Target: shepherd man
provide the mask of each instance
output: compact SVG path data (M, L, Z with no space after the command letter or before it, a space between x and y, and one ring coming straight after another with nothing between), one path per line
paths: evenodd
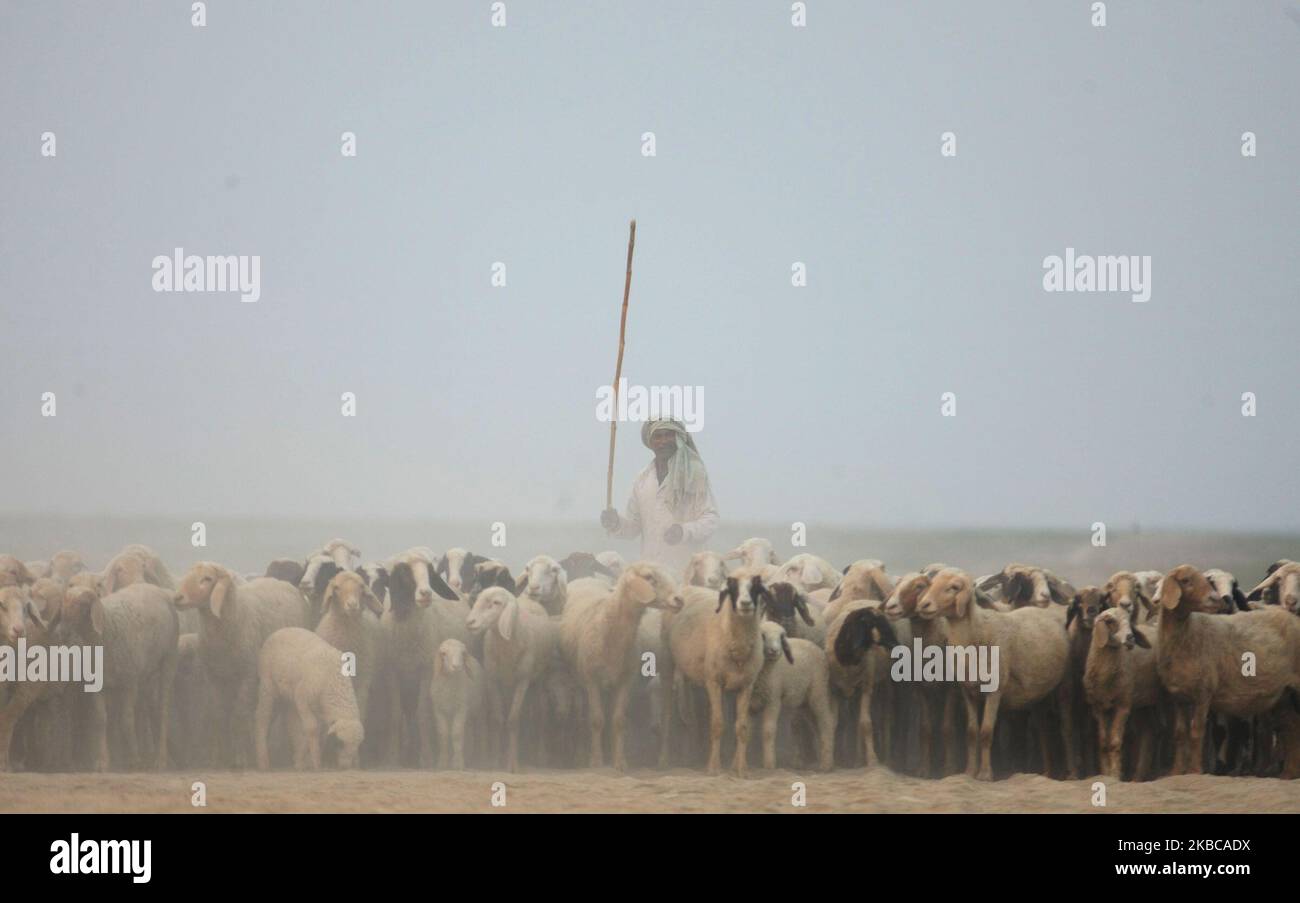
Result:
M662 419L646 422L641 429L641 441L655 456L635 479L625 513L621 517L616 509L610 508L601 513L601 524L609 535L624 538L641 537L641 558L653 561L667 568L675 577L682 574L691 556L702 549L716 528L719 516L706 471L693 438L679 420Z

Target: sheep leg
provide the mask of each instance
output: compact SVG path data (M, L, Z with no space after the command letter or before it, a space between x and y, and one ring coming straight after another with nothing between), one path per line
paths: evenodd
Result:
M320 725L310 707L305 700L297 700L296 706L300 727L305 744L310 768L314 770L319 770L321 766Z
M1000 692L987 693L983 711L983 717L979 730L979 751L977 755L979 763L979 769L976 775L977 779L991 781L993 777L992 762L992 748L994 735L1000 703Z
M587 682L586 687L588 702L588 710L590 741L590 750L589 767L596 768L603 766L603 748L602 741L604 725L604 713L599 686L593 682Z
M433 765L433 728L431 714L432 705L429 693L429 674L422 671L419 677L416 705L419 763L421 767L431 769Z
M747 772L748 746L750 737L750 701L753 689L752 683L741 689L737 695L736 706L735 737L736 745L733 764L737 777L744 777Z
M395 673L390 673L385 682L385 687L388 704L387 744L383 758L386 765L391 768L400 765L403 728L400 681Z
M834 766L834 741L836 730L837 713L826 693L821 698L813 700L813 712L818 734L819 754L819 768L823 771L831 771Z
M664 663L660 673L660 682L658 690L661 694L660 713L660 743L658 763L659 769L664 770L668 769L670 765L670 729L672 721L674 689L675 685L674 670L670 661Z
M966 766L965 771L968 776L974 778L978 772L980 757L980 715L977 691L963 690L963 696L966 706L967 717L966 726Z
M921 692L921 699L919 727L920 762L918 770L918 777L929 778L932 774L932 761L934 708L936 701L933 693L927 689Z
M720 755L721 741L724 725L723 692L721 683L710 680L706 685L710 706L710 750L706 770L709 775L716 775L720 773Z
M464 750L467 712L462 709L454 715L451 727L452 748L451 759L451 767L456 770L465 770L465 759Z
M256 759L257 767L261 770L270 770L270 761L268 747L268 735L274 708L274 691L268 680L260 686L255 716L254 737L256 749Z
M450 757L450 733L449 720L443 712L435 711L433 715L438 746L437 761L437 769L442 770L448 769Z
M107 717L105 693L102 689L99 693L89 694L93 697L89 701L89 728L94 743L95 755L92 767L92 771L103 772L109 769L109 750L107 732Z
M612 764L615 769L621 772L628 770L625 755L625 734L626 718L630 692L630 681L625 680L614 688L614 697L612 703Z
M1072 677L1068 673L1058 688L1057 702L1066 762L1066 778L1071 780L1078 779L1080 754L1075 742L1075 710ZM1044 754L1046 760L1046 750Z
M1124 732L1131 711L1129 706L1119 705L1114 711L1109 736L1105 750L1111 764L1111 772L1117 779L1122 780L1122 769L1123 765L1122 756Z
M871 716L871 709L872 695L868 687L864 687L859 694L858 719L858 727L857 731L858 739L857 748L863 756L865 766L869 768L878 764L874 745L873 726Z
M251 732L256 701L257 679L243 681L239 685L234 704L231 732L234 745L234 767L243 768L247 766L252 748Z
M1042 773L1047 777L1051 777L1054 772L1054 765L1052 752L1051 709L1049 703L1042 703L1030 714L1038 730L1042 763Z
M120 700L121 710L118 724L124 746L124 760L127 770L132 770L138 767L139 761L139 747L138 743L136 703L139 692L139 687L133 684L129 684L120 690Z
M159 770L166 769L168 762L168 725L172 705L174 680L178 662L174 652L163 659L161 670L159 691L157 744L155 767Z
M1191 774L1201 774L1204 770L1204 741L1209 705L1208 701L1196 701L1193 707L1189 735L1189 769Z
M1181 702L1175 702L1173 706L1175 723L1175 756L1171 775L1187 774L1188 758L1189 736L1188 722L1189 706Z
M506 769L511 772L517 772L519 768L518 754L519 738L519 724L523 707L530 681L522 678L515 686L509 713L507 718L508 744Z
M769 770L776 769L776 740L781 704L780 697L772 699L763 711L762 729L763 759L763 768Z
M942 723L943 769L941 776L958 773L961 769L961 761L959 757L959 738L957 728L957 709L959 698L957 688L946 687L941 690L943 703Z

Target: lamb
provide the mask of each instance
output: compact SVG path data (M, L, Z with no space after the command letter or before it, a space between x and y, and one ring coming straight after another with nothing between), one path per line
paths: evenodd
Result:
M1300 777L1300 717L1287 710L1288 691L1300 690L1300 619L1279 608L1240 612L1226 618L1212 615L1223 608L1218 591L1202 573L1190 565L1182 565L1169 572L1161 582L1158 600L1160 611L1157 669L1160 679L1174 701L1176 750L1173 774L1200 773L1206 720L1210 711L1243 719L1275 711L1284 720L1286 755L1283 777ZM1246 654L1255 665L1249 677L1242 674Z
M361 575L352 571L343 571L333 576L324 593L323 615L314 632L335 648L354 655L352 672L354 692L361 718L364 725L371 685L380 666L379 660L382 644L382 630L379 619L383 614L383 606L370 589Z
M788 637L784 628L771 620L761 624L764 661L754 685L750 700L750 712L762 712L763 767L770 770L776 767L775 745L779 716L783 706L795 710L806 709L816 727L819 754L818 763L821 771L830 771L833 765L833 744L835 732L835 717L830 702L826 658L822 649L809 641Z
M567 596L567 576L565 570L555 559L545 555L538 555L528 561L516 583L515 589L518 594L532 599L542 605L549 616L562 614Z
M1127 720L1134 710L1154 707L1160 702L1161 688L1157 670L1157 655L1147 637L1131 624L1130 615L1125 609L1114 608L1099 612L1094 622L1082 681L1084 693L1097 724L1097 734L1103 773L1121 778L1125 727ZM1145 777L1151 738L1148 731L1143 740L1144 753L1137 777Z
M936 573L918 605L918 611L924 619L947 618L948 640L953 646L999 648L997 689L982 693L978 677L970 674L963 682L967 712L967 774L982 780L993 779L991 755L994 730L1000 709L1024 709L1047 700L1065 678L1070 655L1063 620L1053 610L1030 606L1007 612L985 609L975 604L976 588L968 574L951 567ZM1046 725L1040 722L1045 764L1049 758ZM983 721L981 725L978 699L984 697Z
M1099 753L1104 756L1105 744L1094 747L1090 738L1094 737L1085 698L1084 677L1096 620L1104 609L1117 607L1111 601L1113 594L1121 600L1129 598L1124 594L1140 592L1135 581L1121 573L1106 584L1110 589L1087 586L1078 590L1067 609L1065 626L1069 648L1070 664L1059 697L1062 705L1061 718L1067 761L1067 777L1077 779L1081 762L1085 769L1098 761ZM1133 603L1127 600L1120 609L1127 616L1133 609Z
M708 551L701 551L693 554L687 564L682 581L683 586L698 586L716 590L720 590L725 583L727 571L723 558L716 553Z
M529 688L546 674L556 650L559 628L548 616L541 604L528 597L516 597L503 587L490 587L480 592L467 619L467 627L474 632L486 632L483 643L485 668L496 700L508 695L511 701L505 718L507 734L506 769L512 772L518 771L519 726ZM494 702L493 711L499 718L504 708L503 704Z
M769 579L769 583L780 581L790 583L805 593L821 589L834 590L841 581L841 576L828 561L823 558L806 553L796 555L779 567L775 575Z
M1155 584L1139 575L1148 575L1155 572L1138 572L1120 571L1111 575L1102 588L1102 607L1116 607L1122 609L1128 614L1131 623L1135 624L1148 620L1153 603L1150 587Z
M821 618L824 608L811 600L792 583L781 581L770 584L771 600L766 611L766 617L781 626L789 637L809 640L820 646L825 647L826 624Z
M747 539L722 557L724 561L740 560L739 569L758 570L764 569L769 565L780 565L779 560L770 541L758 537Z
M858 742L855 749L861 750L868 768L878 763L874 742L873 704L879 696L879 706L885 716L881 726L881 749L889 752L892 746L892 714L894 685L890 678L890 649L901 644L911 648L911 625L903 621L893 628L882 610L881 600L846 599L842 596L825 609L828 667L831 683L843 699L858 697Z
M302 627L290 626L276 630L268 636L258 655L258 697L255 720L256 757L259 770L269 770L268 734L276 702L281 701L291 704L295 722L293 731L295 768L321 768L321 730L325 731L327 741L336 741L340 746L336 763L342 768L355 768L364 731L352 683L341 667L342 653L319 636Z
M155 768L166 767L168 726L173 682L178 660L179 619L171 604L171 590L139 582L102 598L86 586L68 589L53 632L59 645L103 646L103 686L101 692L90 694L90 732L94 753L93 770L106 771L110 766L108 716L111 710L123 739L127 765L138 765L141 751L137 733L136 708L138 701L157 706L151 719L156 726Z
M469 633L465 623L470 608L436 571L432 557L424 550L412 549L386 562L390 604L381 619L386 646L384 684L388 701L388 742L384 757L390 766L398 764L403 746L403 729L413 725L417 731L412 744L419 762L427 768L433 765L433 739L427 696L436 650L445 639L453 638L468 642Z
M648 562L637 562L627 568L611 591L592 579L573 583L560 623L561 647L566 660L587 691L592 767L601 767L603 760L603 740L605 713L601 695L602 689L608 689L612 697L611 761L616 770L625 770L624 732L628 700L632 681L639 669L640 661L635 648L639 624L648 608L678 610L683 603L673 580L661 567Z
M448 639L439 646L432 675L429 695L432 708L432 717L436 728L439 748L438 768L465 770L464 745L467 724L473 733L477 731L484 710L486 686L482 667L460 640Z
M724 691L737 691L735 730L736 745L733 767L739 777L746 773L750 707L754 685L764 661L761 627L764 609L771 596L758 569L742 568L730 575L724 588L717 594L704 588L686 587L681 594L685 604L666 625L670 653L660 670L660 678L666 690L661 715L660 768L667 768L672 708L673 675L679 670L686 679L707 689L710 705L710 749L706 771L716 775L720 770Z
M212 562L201 562L194 565L182 581L173 600L177 609L199 611L199 658L216 710L208 721L218 750L221 763L242 767L253 752L252 728L258 678L258 655L266 638L281 627L305 627L307 616L306 602L296 589L280 580L265 577L245 582L226 567Z

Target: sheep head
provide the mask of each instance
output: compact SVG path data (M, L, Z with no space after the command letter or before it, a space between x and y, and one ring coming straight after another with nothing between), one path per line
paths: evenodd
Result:
M718 604L715 613L720 612L725 604L730 603L732 613L741 617L761 617L765 606L770 605L772 601L772 595L769 589L764 585L762 575L743 570L728 577L726 583L720 591Z
M955 568L948 568L937 573L931 580L917 606L917 611L924 620L932 620L939 617L961 620L968 617L971 605L975 598L976 588L973 581L965 572Z
M326 588L334 576L344 570L330 555L322 552L311 555L305 563L303 573L298 583L298 588L309 597Z
M1243 611L1250 610L1249 604L1234 575L1229 572L1217 568L1205 570L1204 575L1210 582L1223 600L1224 605L1222 612L1229 615L1238 608Z
M1245 598L1250 601L1262 600L1265 604L1282 605L1294 614L1300 614L1300 564L1289 562L1280 563L1272 569L1268 577L1253 589Z
M353 719L337 719L329 724L326 736L327 744L338 749L336 759L338 767L347 769L356 767L358 750L364 739L364 730L360 721Z
M465 667L466 658L469 653L464 643L456 639L447 639L442 642L438 649L435 665L437 674L455 674L461 672Z
M475 633L487 630L499 623L509 609L517 608L517 599L507 590L500 587L490 587L478 594L466 621L467 628ZM513 630L513 613L506 624L502 624L500 632L504 639L510 640Z
M863 607L850 612L845 616L835 641L833 651L837 661L850 666L858 665L867 651L874 644L890 650L899 643L886 615L874 607Z
M27 568L24 562L10 555L0 555L0 587L30 585L36 579Z
M65 591L59 617L59 623L64 634L87 641L93 644L102 639L104 626L104 609L101 597L93 588L85 585L69 586Z
M0 645L14 646L26 633L24 618L25 612L35 609L27 592L22 586L7 586L0 589Z
M573 552L559 563L565 571L567 580L571 581L582 578L591 577L600 574L616 580L618 573L601 562L594 554L586 552Z
M787 633L783 627L772 621L766 621L761 626L761 631L764 656L767 661L772 662L784 655L788 662L792 664L794 660Z
M883 563L875 559L863 559L846 566L843 572L843 577L830 596L829 602L842 598L846 601L860 600L885 601L892 595L894 588L893 583L885 572Z
M707 551L693 553L688 563L683 576L683 584L689 586L697 586L713 589L720 589L726 580L727 572L723 558L716 553Z
M377 615L382 615L383 611L382 605L370 589L362 575L352 571L342 571L333 576L325 589L323 607L323 613L327 613L332 606L343 616L354 620L361 617L363 605Z
M787 628L793 625L796 616L802 618L806 625L812 626L815 622L809 610L807 598L798 588L789 582L779 581L769 585L770 599L768 605L767 616L773 621Z
M227 568L212 562L201 562L194 565L182 581L174 597L174 604L177 609L205 608L215 617L219 619L225 615L234 589L234 577Z
M459 596L437 573L432 563L421 556L409 555L401 558L393 564L389 576L389 591L393 612L403 618L416 606L426 608L432 604L434 593L448 600L459 600Z
M931 577L924 572L920 573L913 572L902 576L882 609L890 620L916 617L918 603L930 585Z
M1219 613L1222 609L1222 599L1214 586L1201 572L1191 565L1181 565L1168 572L1161 582L1157 600L1164 611L1181 618L1185 617L1194 612L1207 613Z
M1142 632L1133 627L1128 613L1124 609L1112 608L1101 612L1094 623L1092 641L1095 646L1132 649L1136 646L1149 649L1151 644Z
M681 610L684 601L672 577L661 567L645 560L634 563L624 570L615 588L615 593L644 607L673 611Z
M528 561L516 584L516 592L521 595L525 594L537 600L558 598L565 593L567 586L567 575L561 564L548 555L538 555Z
M771 542L763 538L754 537L746 540L723 556L723 561L741 560L743 568L759 568L766 564L780 564Z
M1119 571L1112 575L1102 588L1103 600L1103 608L1114 607L1125 611L1131 620L1137 617L1139 606L1149 613L1154 603L1144 583L1136 574L1126 571Z
M1104 590L1096 587L1089 586L1081 589L1074 595L1067 610L1066 623L1067 631L1072 622L1077 620L1081 630L1086 632L1094 629L1097 618L1108 605L1107 595ZM1127 614L1132 609L1120 609Z

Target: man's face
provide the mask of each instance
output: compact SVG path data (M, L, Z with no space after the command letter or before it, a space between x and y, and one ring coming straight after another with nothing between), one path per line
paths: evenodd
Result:
M661 460L668 458L676 451L676 435L673 430L661 429L653 432L650 438L650 445L656 457Z

